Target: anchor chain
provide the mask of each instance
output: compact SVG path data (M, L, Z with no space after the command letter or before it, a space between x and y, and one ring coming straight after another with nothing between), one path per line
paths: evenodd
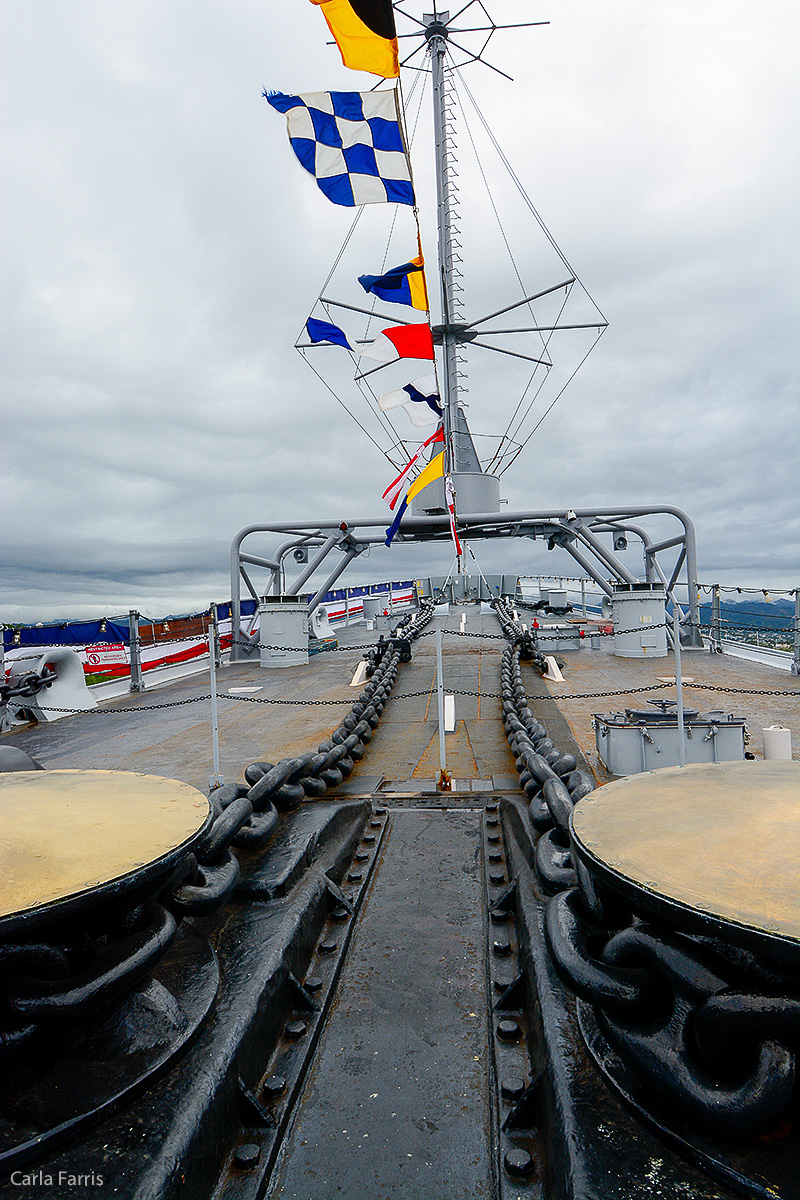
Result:
M561 754L531 710L521 677L519 648L516 643L504 650L502 676L504 723L526 797L535 844L534 863L536 878L546 897L544 936L559 978L590 1008L600 1031L614 1052L681 1116L718 1133L751 1136L772 1129L786 1113L795 1091L796 1062L800 1041L800 978L795 970L760 965L753 955L737 952L714 938L697 938L653 926L596 880L570 850L570 814L576 802L594 791L594 783L569 754Z
M0 946L2 977L0 988L0 1062L56 1029L58 1025L109 1004L146 977L171 944L179 926L174 916L163 904L138 897L121 906L112 902L83 923L60 923L50 935L51 940L40 942L11 942Z
M387 641L382 635L366 657L369 680L348 713L326 741L316 749L296 758L285 758L278 763L254 762L245 769L245 778L250 786L247 797L254 806L269 800L279 810L295 809L306 797L316 798L329 788L338 786L363 756L390 696L400 664L411 660L411 642L420 635L433 616L434 606L432 600L422 604L415 619L406 617Z
M29 699L36 697L42 690L49 688L57 677L57 671L47 663L40 672L29 672L16 678L12 677L9 681L0 680L0 705L5 705L9 700L18 698Z
M721 1135L750 1137L768 1132L784 1118L793 1099L800 1034L800 978L789 969L765 968L754 959L713 938L696 938L652 925L638 914L627 912L580 867L577 872L577 887L539 874L537 845L537 874L547 891L563 888L549 899L545 912L545 940L558 975L588 1007L605 1041L628 1068L644 1080L649 1089L682 1117Z

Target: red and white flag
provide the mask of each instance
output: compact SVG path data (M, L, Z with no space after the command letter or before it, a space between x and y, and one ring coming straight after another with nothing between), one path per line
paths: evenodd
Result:
M393 510L408 483L408 476L424 450L433 443L444 442L444 430L440 427L433 435L420 445L418 449L400 473L385 490L382 497Z
M434 351L431 330L427 322L388 327L371 343L361 347L360 353L381 363L387 364L404 358L434 360Z
M456 530L455 497L455 490L453 482L449 474L445 481L445 491L447 507L450 521L450 529L457 555L462 556L462 548Z

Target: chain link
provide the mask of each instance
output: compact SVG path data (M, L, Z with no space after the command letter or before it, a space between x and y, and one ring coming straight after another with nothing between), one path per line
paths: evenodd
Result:
M207 638L203 634L165 639L163 642L139 642L140 650L165 647L186 642L206 642ZM75 648L78 653L81 647L76 644L54 643L37 648L35 653L19 655L7 661L12 664L40 658L50 649ZM443 636L463 637L499 641L504 641L503 635L442 629ZM284 645L275 645L258 642L250 644L250 648L259 650L282 651L289 653L302 653L308 650L307 646L288 647ZM327 652L336 652L345 653L373 648L374 642L342 646L329 646ZM593 631L589 636L605 637L638 632L640 627L607 632L601 630ZM542 640L548 640L547 635L548 626L543 626L535 631ZM666 628L667 624L647 624L647 630ZM417 635L418 639L435 635L435 629ZM129 642L115 642L114 645L129 647ZM223 634L221 638L229 638L230 634ZM736 628L749 628L742 625Z
M233 696L227 693L217 693L217 698L259 704L281 704L291 706L319 706L351 704L351 697L347 697L337 700L292 700L271 697Z
M75 715L82 713L95 716L106 715L112 715L173 708L196 703L210 699L211 694L209 692L182 700L157 704L146 704L137 706L121 708L96 708L88 710L50 707L37 703L37 708L44 712L50 712ZM225 696L229 699L234 697Z
M42 711L74 715L81 712L96 716L129 713L174 708L209 700L211 692L178 701L121 708L111 708L84 710L37 705ZM661 683L623 690L582 693L545 694L531 697L531 701L546 700L556 702L575 699L617 698L648 692L662 690L673 685ZM283 698L266 697L234 696L227 693L217 693L217 698L237 702L291 706L336 706L350 703L350 698L327 700L291 700ZM800 696L800 689L780 690L729 688L706 684L689 684L684 681L683 687L715 692L723 694L752 695L787 698ZM492 692L447 688L449 694L487 699L501 699L501 694ZM431 688L421 691L386 697L388 702L424 697L433 694Z

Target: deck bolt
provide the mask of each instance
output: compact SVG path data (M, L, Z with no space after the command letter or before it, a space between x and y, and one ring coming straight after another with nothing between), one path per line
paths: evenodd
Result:
M384 807L379 807L374 810L375 816L385 816L388 810Z
M516 1041L521 1037L522 1031L520 1025L516 1020L508 1018L500 1021L497 1026L497 1036L504 1041Z
M498 810L498 803L495 801L487 804L486 809L487 813L497 814Z
M274 1099L281 1095L286 1089L286 1081L284 1077L273 1075L266 1078L263 1084L262 1090L263 1096L267 1099ZM305 985L308 986L308 980Z
M304 1036L307 1032L307 1025L301 1021L288 1022L285 1028L285 1035L294 1040L298 1040Z
M499 825L499 819L496 817L488 817L486 820L487 827L495 828Z
M497 863L502 862L503 857L501 852L497 851L489 852L488 858L490 863Z
M307 976L304 982L304 986L307 991L311 992L320 991L323 985L323 981L320 976Z
M362 850L355 853L355 861L360 862L365 862L369 860L370 856L368 852Z
M249 1143L238 1146L234 1152L234 1162L238 1167L249 1168L256 1166L260 1158L261 1151L259 1145L252 1143Z
M337 942L332 940L325 940L319 944L319 953L326 955L333 954L337 950L338 946Z
M382 826L382 821L378 820L371 820L370 823L370 828L375 829L380 829Z
M494 990L502 995L511 985L513 981L509 979L499 977L494 980Z
M519 1100L522 1096L525 1090L525 1081L520 1077L508 1077L501 1082L501 1094L504 1099L511 1101Z
M348 909L343 905L339 905L331 911L331 919L338 922L347 920L350 914Z
M490 919L493 924L499 924L504 923L510 919L510 914L503 910L490 910Z
M363 878L363 872L357 871L352 871L348 873L347 878L349 882L360 882Z
M492 844L496 844L500 842L501 839L499 834L488 834L487 837L487 841Z
M502 871L492 871L489 876L490 882L494 885L499 885L505 883L505 873Z
M533 1160L530 1154L526 1150L515 1148L507 1152L504 1158L505 1169L509 1176L516 1178L522 1178L531 1174L534 1168Z
M363 843L367 845L371 845L375 843L376 839L374 835L367 834L362 837Z
M512 951L512 946L510 941L506 939L498 939L493 942L493 949L495 954L502 957L505 957L510 955Z

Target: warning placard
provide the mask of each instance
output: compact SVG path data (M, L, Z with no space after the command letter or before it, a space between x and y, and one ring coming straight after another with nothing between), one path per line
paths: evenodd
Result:
M127 663L126 647L120 643L102 643L86 647L85 654L85 662L87 666L96 667L122 665Z

